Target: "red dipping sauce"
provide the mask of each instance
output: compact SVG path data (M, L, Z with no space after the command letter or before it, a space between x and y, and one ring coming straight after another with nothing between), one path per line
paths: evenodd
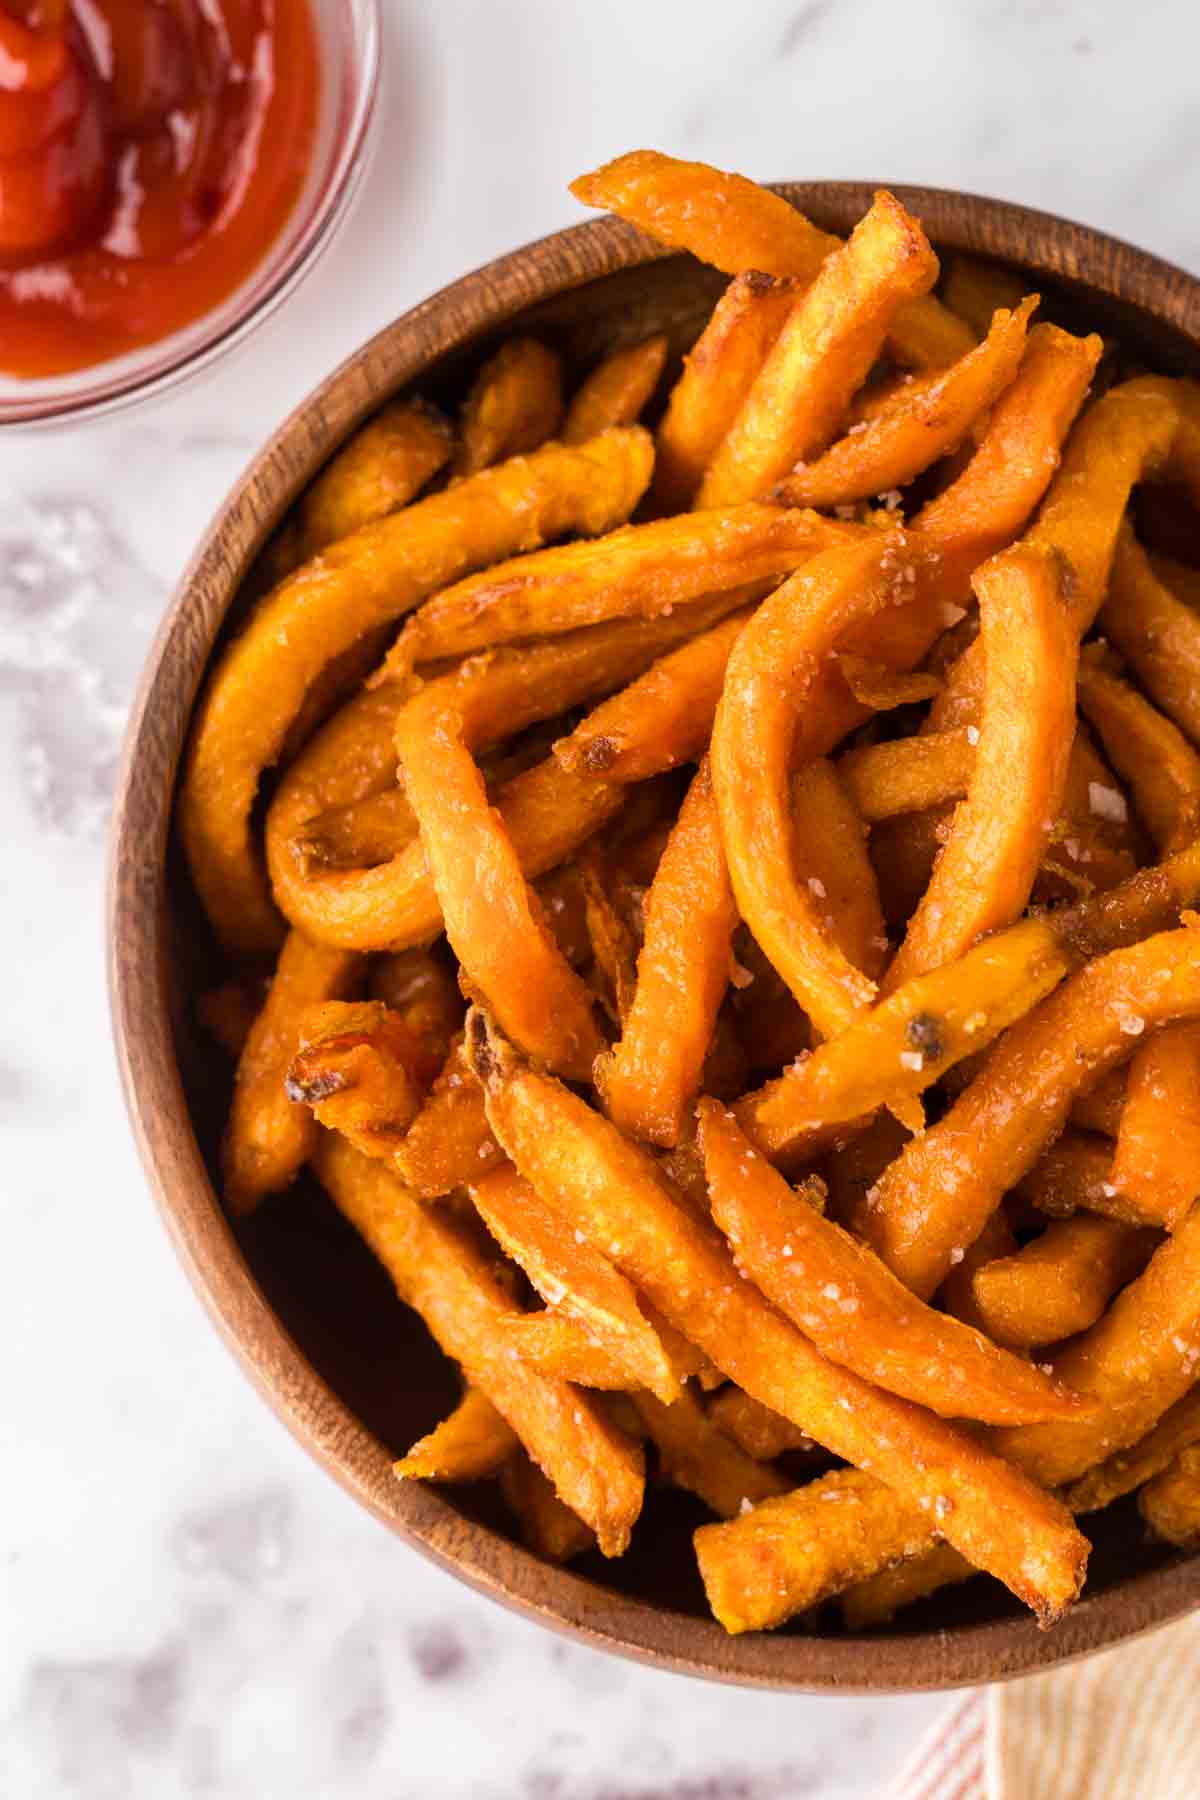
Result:
M316 36L306 0L0 0L0 371L20 377L47 377L90 366L159 339L209 312L232 292L262 259L301 193L315 143L320 83Z

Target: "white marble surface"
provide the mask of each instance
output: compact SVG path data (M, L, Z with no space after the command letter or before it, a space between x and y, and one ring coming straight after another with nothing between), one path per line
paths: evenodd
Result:
M375 1800L754 1800L797 1795L836 1800L872 1794L940 1702L782 1699L691 1684L567 1645L483 1602L397 1544L317 1471L252 1394L188 1292L153 1214L129 1140L109 1051L100 894L106 802L125 706L156 619L196 535L247 456L295 401L366 334L460 271L577 216L565 180L606 155L642 142L726 162L755 174L927 181L1004 195L1090 221L1200 268L1200 215L1195 206L1197 18L1192 0L908 0L764 0L742 7L702 1L388 0L388 87L381 145L358 212L326 263L252 343L186 390L105 424L0 439L0 929L8 1000L0 1027L3 1241L0 1269L0 1362L7 1374L0 1437L0 1793L110 1800L264 1800L296 1795Z

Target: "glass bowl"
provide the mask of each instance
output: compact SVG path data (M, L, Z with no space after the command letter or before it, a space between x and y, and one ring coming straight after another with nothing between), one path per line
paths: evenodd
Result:
M0 426L47 424L116 410L194 374L243 339L273 311L316 263L345 217L366 162L379 78L381 0L309 0L323 73L314 150L304 188L282 228L248 277L212 310L181 329L119 357L56 377L22 380L0 373Z

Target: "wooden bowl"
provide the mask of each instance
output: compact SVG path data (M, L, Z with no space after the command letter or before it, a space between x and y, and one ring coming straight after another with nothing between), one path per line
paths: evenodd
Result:
M655 1493L628 1557L612 1564L594 1555L565 1570L544 1565L512 1541L504 1513L487 1488L441 1489L395 1480L390 1462L446 1411L457 1393L452 1372L361 1245L315 1188L302 1181L235 1233L225 1219L210 1178L229 1077L213 1047L195 1040L188 1001L203 960L197 911L169 837L174 783L194 698L245 572L275 522L343 438L389 395L415 381L424 392L455 399L480 354L519 325L559 347L572 374L615 345L666 329L677 355L693 340L723 278L609 218L556 234L470 274L385 329L346 362L285 423L239 481L200 544L156 638L129 728L114 823L110 902L111 993L118 1053L139 1151L178 1254L217 1326L267 1401L317 1460L401 1538L494 1599L593 1645L706 1678L787 1690L879 1693L952 1687L1041 1669L1115 1643L1187 1612L1200 1601L1200 1563L1149 1545L1129 1503L1100 1518L1088 1596L1048 1634L991 1582L974 1582L912 1609L886 1634L863 1637L798 1628L731 1639L708 1617L689 1541L702 1510L685 1495ZM1011 205L942 190L897 189L940 249L969 251L1019 265L1044 297L1043 315L1088 323L1118 336L1130 356L1163 373L1200 371L1200 281L1104 234ZM845 233L870 204L871 188L858 183L787 184L779 190L823 227Z

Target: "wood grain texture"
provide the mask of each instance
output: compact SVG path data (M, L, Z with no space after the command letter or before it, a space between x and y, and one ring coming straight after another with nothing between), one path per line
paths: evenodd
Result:
M729 1639L707 1615L692 1559L689 1530L706 1515L684 1495L655 1496L655 1526L621 1563L586 1558L569 1570L544 1566L511 1539L505 1513L486 1488L440 1489L395 1480L390 1464L454 1402L455 1381L417 1323L396 1306L386 1280L315 1188L303 1182L233 1234L209 1179L229 1078L215 1046L196 1039L189 998L209 951L168 834L177 769L196 692L251 561L282 514L341 441L384 400L414 382L432 398L457 399L474 364L518 323L562 352L570 381L606 351L664 330L675 360L695 337L723 279L608 218L542 240L471 274L393 323L342 365L276 432L220 509L183 577L150 654L126 739L110 850L109 955L114 1035L133 1128L163 1219L194 1286L242 1366L292 1433L344 1487L400 1536L480 1591L554 1628L646 1662L718 1680L785 1690L869 1693L938 1689L1013 1676L1077 1658L1162 1624L1200 1605L1200 1561L1147 1545L1127 1502L1102 1517L1088 1595L1063 1623L1044 1635L991 1582L974 1582L912 1610L891 1632L866 1639L800 1629ZM1044 296L1043 317L1083 320L1118 337L1127 357L1166 372L1200 373L1200 281L1104 234L1023 208L946 191L896 188L940 250L964 250L1021 266ZM871 202L870 184L784 184L778 189L823 227L845 233Z

